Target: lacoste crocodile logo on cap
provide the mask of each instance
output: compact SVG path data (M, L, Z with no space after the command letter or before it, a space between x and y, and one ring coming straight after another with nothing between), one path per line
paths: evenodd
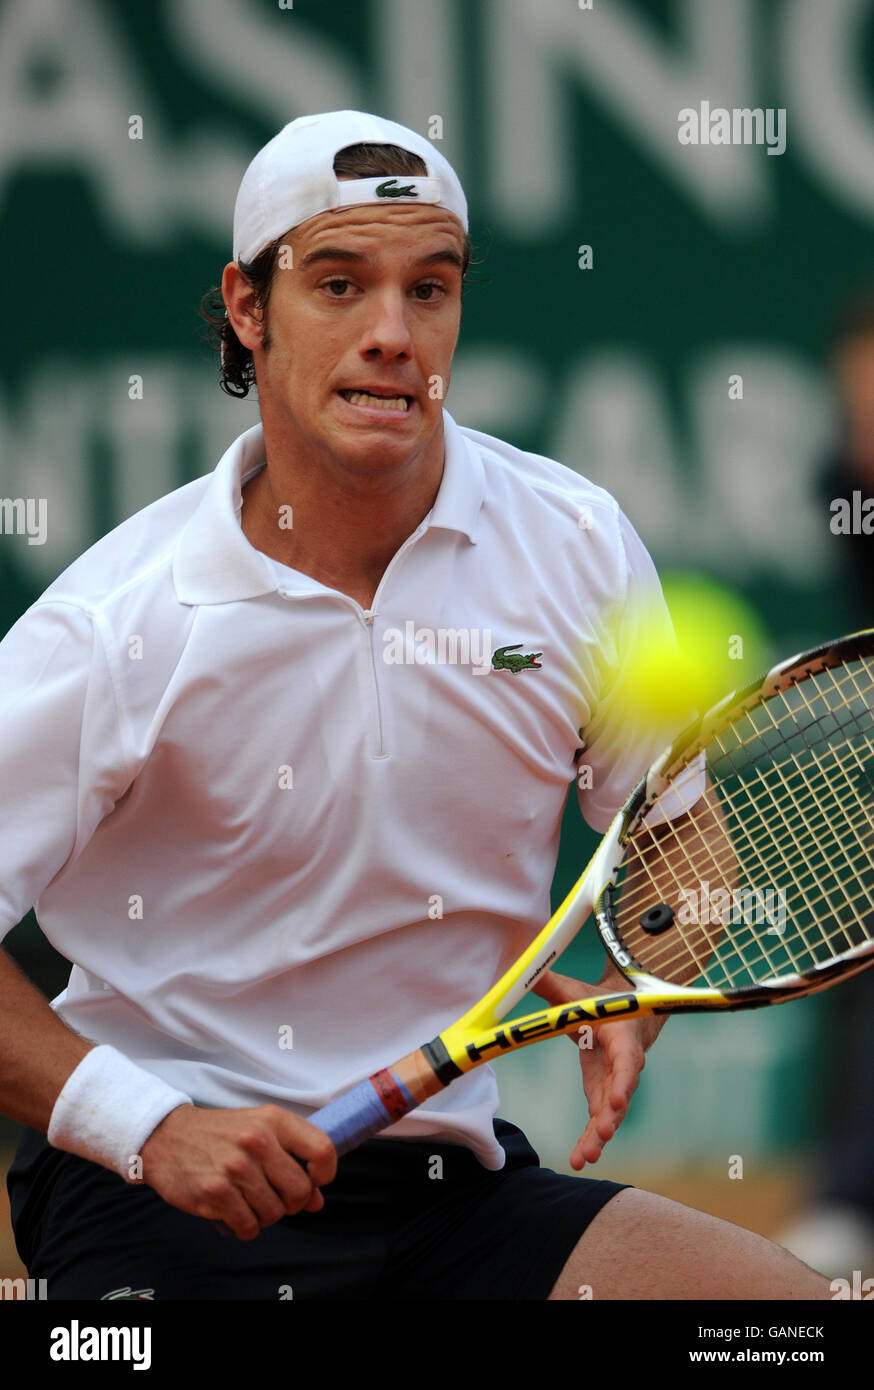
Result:
M511 646L506 646L496 649L492 657L492 665L495 670L505 669L515 673L528 669L541 669L542 663L536 659L542 656L542 651L523 655L518 653L518 648L522 646L522 642Z
M376 196L383 197L419 196L418 192L412 184L408 185L398 186L396 179L389 179L378 185L376 189Z

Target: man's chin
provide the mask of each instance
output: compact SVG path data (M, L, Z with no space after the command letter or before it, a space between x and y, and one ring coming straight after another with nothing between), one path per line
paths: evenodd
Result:
M403 441L395 439L379 439L361 440L339 435L332 438L331 445L335 457L347 470L369 475L385 474L400 467L423 452L427 439L419 435Z
M442 415L425 417L420 407L415 405L415 418L402 423L401 427L378 419L365 421L337 419L329 432L330 444L335 453L350 463L354 461L362 466L379 470L402 461L413 453L419 452L442 424Z

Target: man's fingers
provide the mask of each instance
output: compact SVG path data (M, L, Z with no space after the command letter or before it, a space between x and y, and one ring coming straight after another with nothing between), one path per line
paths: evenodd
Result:
M585 982L575 980L552 970L547 970L531 985L531 991L551 1005L566 1003L594 992L594 987Z
M265 1161L263 1171L252 1164L245 1172L240 1163L228 1165L227 1185L216 1191L212 1200L221 1221L240 1239L251 1240L264 1228L274 1224L285 1216L304 1210L314 1212L324 1207L324 1198L303 1169L277 1145L275 1154Z
M324 1204L318 1185L330 1182L336 1174L336 1153L330 1140L321 1130L299 1117L288 1114L278 1108L267 1108L263 1123L241 1138L241 1143L252 1160L252 1165L235 1173L240 1182L247 1200L266 1226L285 1216L302 1210L319 1211Z
M205 1184L200 1202L194 1210L194 1214L211 1219L216 1226L232 1233L239 1239L248 1240L255 1239L261 1228L261 1221L238 1188L231 1182L214 1178Z
M285 1152L306 1163L307 1172L315 1185L319 1186L331 1182L336 1175L337 1156L332 1142L324 1132L301 1117L293 1115L276 1107L275 1112L277 1119L277 1138Z
M609 1083L598 1083L597 1088L589 1087L584 1076L584 1086L588 1100L591 1120L597 1120L606 1115L613 1120L617 1112L623 1117L627 1112L632 1094L636 1088L636 1078L630 1074L622 1077L611 1078Z
M591 1118L570 1156L570 1166L579 1171L588 1163L597 1162L606 1144L614 1135L627 1114L631 1098L639 1083L640 1073L645 1064L645 1054L636 1031L630 1033L628 1024L617 1020L612 1026L598 1030L595 1049L587 1052L580 1051L580 1061Z
M637 1084L637 1073L633 1065L628 1065L607 1084L601 1082L586 1091L590 1109L590 1119L573 1152L571 1162L575 1168L583 1167L585 1162L597 1162L606 1144L612 1138L627 1114L630 1098Z
M640 1073L645 1065L645 1054L636 1039L620 1036L611 1041L605 1039L604 1052L610 1070L609 1093L613 1106L627 1108L631 1098L639 1083Z
M571 1166L579 1171L587 1162L592 1163L598 1162L607 1140L601 1138L588 1127L575 1146L570 1159Z
M274 1105L241 1110L226 1110L180 1105L155 1129L144 1145L144 1178L169 1204L224 1226L240 1239L252 1240L261 1229L300 1211L318 1212L324 1204L319 1185L330 1182L336 1174L336 1151L325 1133L307 1121Z
M601 1147L613 1137L619 1122L615 1111L611 1108L601 1109L596 1115L591 1116L582 1137L587 1138L600 1143Z
M623 1114L627 1111L631 1098L638 1085L639 1075L636 1067L629 1065L617 1073L611 1080L609 1090L609 1102L615 1110L621 1110Z

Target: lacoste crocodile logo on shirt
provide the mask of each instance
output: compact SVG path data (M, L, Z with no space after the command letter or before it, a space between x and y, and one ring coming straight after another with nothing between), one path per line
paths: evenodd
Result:
M518 649L524 644L518 643L513 645L500 647L494 653L492 657L492 665L495 670L507 670L516 673L529 669L541 669L542 663L536 659L542 656L543 652L536 652L528 654L519 654Z

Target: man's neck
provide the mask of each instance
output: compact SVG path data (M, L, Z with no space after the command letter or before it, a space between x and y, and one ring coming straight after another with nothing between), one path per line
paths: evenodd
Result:
M438 436L402 476L368 477L316 465L285 448L272 446L265 427L266 465L244 487L241 527L250 544L277 561L351 596L368 609L390 560L433 506L442 479L444 442L442 424Z

